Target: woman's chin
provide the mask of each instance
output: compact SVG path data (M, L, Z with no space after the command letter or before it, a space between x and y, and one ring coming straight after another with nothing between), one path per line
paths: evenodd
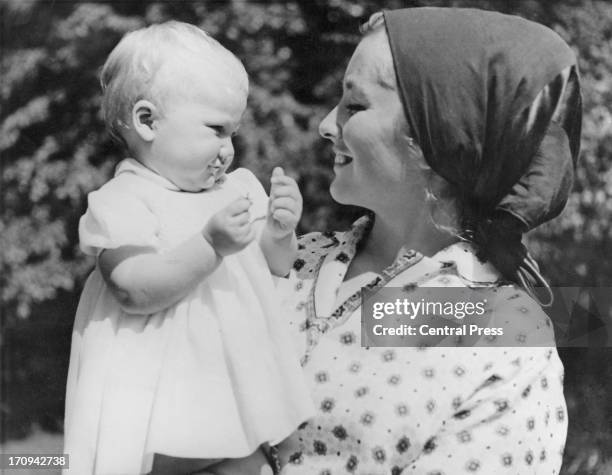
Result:
M344 183L340 182L336 179L333 180L330 186L330 194L334 200L338 203L348 205L352 205L359 206L358 202L358 198L356 195L354 186L350 186Z

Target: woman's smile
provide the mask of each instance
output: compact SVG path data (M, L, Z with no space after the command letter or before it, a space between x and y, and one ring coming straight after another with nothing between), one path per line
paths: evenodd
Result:
M350 155L334 147L333 152L334 150L334 168L338 167L342 167L347 165L351 163L353 159Z

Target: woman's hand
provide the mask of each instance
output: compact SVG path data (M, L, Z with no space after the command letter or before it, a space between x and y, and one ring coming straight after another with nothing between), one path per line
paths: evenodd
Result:
M246 457L237 459L227 459L220 463L211 467L207 468L205 472L202 472L202 475L272 475L273 473L272 469L268 463L261 449L258 449L252 454Z
M246 247L254 238L254 231L251 225L249 210L251 203L247 198L239 198L223 209L212 216L202 231L203 236L211 245L215 250L217 254L223 257L240 251Z
M286 175L281 167L276 167L272 172L267 227L269 232L272 237L279 239L286 237L294 231L301 217L302 211L302 197L297 184L294 179Z

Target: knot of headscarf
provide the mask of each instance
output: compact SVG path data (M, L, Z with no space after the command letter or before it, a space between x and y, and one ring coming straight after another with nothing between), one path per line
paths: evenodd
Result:
M491 261L506 278L519 284L539 300L534 291L535 285L549 288L521 241L523 233L558 215L567 203L579 150L581 123L581 100L576 58L569 46L554 32L545 26L518 17L483 10L425 7L385 11L384 16L402 104L413 138L420 147L429 166L453 186L462 200L464 219L481 258Z

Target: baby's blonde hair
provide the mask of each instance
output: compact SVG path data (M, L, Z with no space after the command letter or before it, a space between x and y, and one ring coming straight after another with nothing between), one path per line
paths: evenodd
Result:
M218 60L210 68L212 74L226 73L228 82L238 88L239 92L246 94L248 90L248 77L241 62L228 50L198 27L178 21L171 21L161 24L156 24L126 34L109 55L101 71L100 80L103 93L102 111L106 125L112 137L120 142L126 144L122 132L129 129L129 119L133 105L141 99L147 99L163 110L163 97L171 92L185 92L185 84L182 84L173 91L168 91L169 87L156 81L157 74L165 63L170 60L184 60L186 65L194 61ZM219 64L223 65L224 71L219 71ZM178 70L177 77L182 73Z

